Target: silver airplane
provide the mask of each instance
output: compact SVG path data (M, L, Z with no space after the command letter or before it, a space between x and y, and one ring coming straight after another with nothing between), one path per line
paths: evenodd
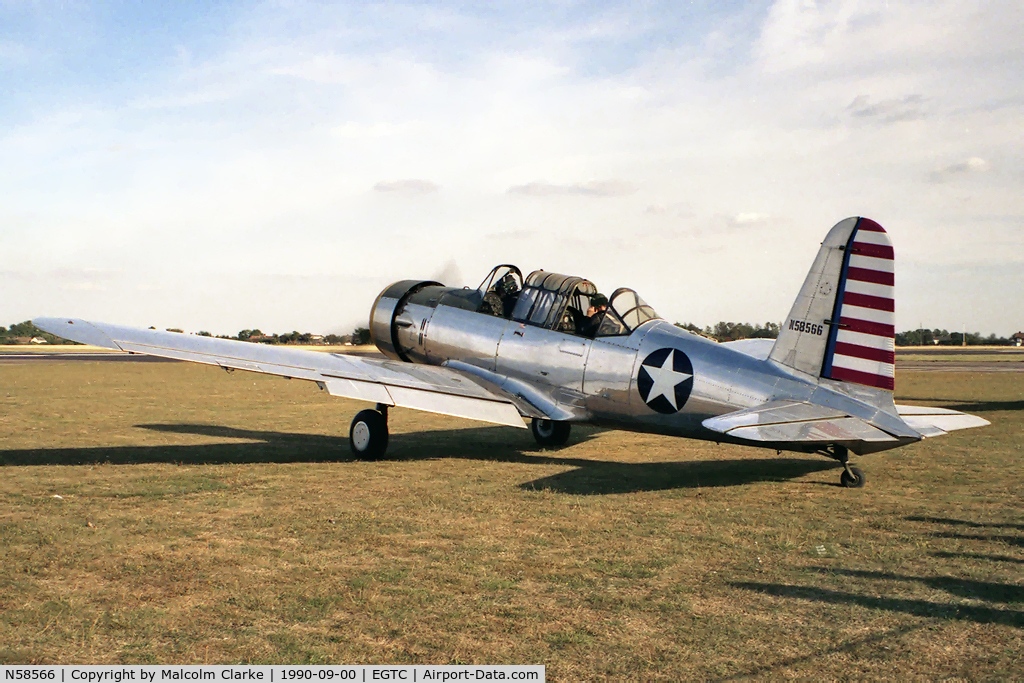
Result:
M565 445L573 423L824 455L843 463L842 485L863 487L864 473L849 464L849 456L884 451L954 430L990 424L982 418L947 409L894 404L894 252L887 233L873 220L855 217L840 221L827 235L777 338L718 343L666 322L632 289L619 288L606 298L587 279L538 270L525 277L514 265L497 265L477 289L448 287L433 281L407 280L394 283L377 296L370 313L369 330L385 360L125 327L65 318L35 319L37 327L64 338L101 347L313 381L330 394L377 404L356 414L350 428L350 447L357 458L374 459L384 456L388 443L387 408L397 406L522 428L529 417L533 435L543 447Z

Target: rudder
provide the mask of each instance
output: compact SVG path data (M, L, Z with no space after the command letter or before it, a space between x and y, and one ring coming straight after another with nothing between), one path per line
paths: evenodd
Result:
M887 234L881 226L867 218L853 217L840 222L827 235L769 356L774 361L808 374L838 381L849 382L892 392L894 387L894 252Z

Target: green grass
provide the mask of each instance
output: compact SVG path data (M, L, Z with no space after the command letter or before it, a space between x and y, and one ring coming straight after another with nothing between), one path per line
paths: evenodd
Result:
M899 400L954 407L984 416L994 424L859 459L869 479L864 490L839 489L836 463L813 457L584 428L560 451L539 450L527 432L400 410L391 411L391 461L352 462L347 451L347 423L362 404L330 398L310 384L181 364L41 363L0 366L0 556L0 661L9 663L230 662L289 663L544 663L552 680L713 678L752 676L814 678L1020 678L1024 670L1024 520L1020 480L1024 415L1024 374L900 373Z

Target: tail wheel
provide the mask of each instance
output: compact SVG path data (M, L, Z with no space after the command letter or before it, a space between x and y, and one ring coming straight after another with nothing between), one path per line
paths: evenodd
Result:
M364 460L376 460L383 456L387 448L389 435L386 419L383 414L375 410L368 409L358 413L353 420L350 429L350 447L355 457Z
M841 473L840 481L843 486L849 488L862 488L865 484L865 475L859 468L850 466Z
M534 418L531 424L531 430L538 444L542 446L549 447L560 446L565 444L569 437L571 429L571 424L567 422L556 421Z

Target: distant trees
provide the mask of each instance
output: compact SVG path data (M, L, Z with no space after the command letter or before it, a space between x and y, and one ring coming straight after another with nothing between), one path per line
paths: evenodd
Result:
M762 325L753 325L749 323L737 323L721 321L712 326L701 328L691 323L675 323L676 326L720 342L751 338L766 338L773 339L778 337L779 331L779 325L768 321Z
M7 328L0 326L0 345L9 345L23 343L34 338L40 338L45 340L48 344L67 345L77 344L71 341L60 338L45 332L36 327L29 321L23 322L14 324Z
M959 346L963 345L972 346L980 345L995 346L1011 345L1013 342L1010 338L1000 337L993 333L983 337L980 333L966 333L966 345L964 332L950 332L944 329L932 329L920 328L915 330L911 330L895 333L895 344L899 346Z
M372 337L368 328L360 327L356 327L352 334L352 343L361 345L372 344Z
M274 344L285 344L308 345L320 344L329 345L341 345L349 342L351 337L344 335L330 334L322 336L307 332L300 332L296 330L289 333L275 334L267 334L258 328L254 329L247 329L240 331L235 339L257 343Z

